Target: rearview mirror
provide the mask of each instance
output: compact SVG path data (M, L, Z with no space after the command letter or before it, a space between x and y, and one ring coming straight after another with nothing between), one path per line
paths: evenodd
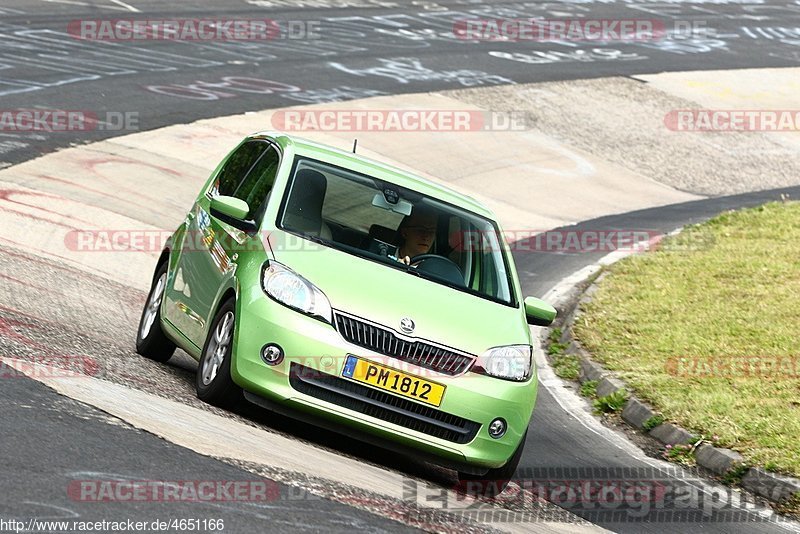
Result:
M388 202L382 193L376 193L371 205L395 212L396 213L407 216L411 214L413 206L410 202L400 199L394 204Z
M250 209L247 203L243 200L234 197L218 195L212 198L210 207L213 215L218 216L213 212L217 212L240 221L244 221L249 213Z
M549 326L554 320L557 313L555 308L548 303L541 299L533 297L526 297L524 300L524 305L526 317L528 324L539 326Z

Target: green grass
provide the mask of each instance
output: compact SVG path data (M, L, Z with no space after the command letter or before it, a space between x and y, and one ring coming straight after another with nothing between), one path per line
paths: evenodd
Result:
M564 354L559 355L555 355L552 360L552 366L555 374L564 379L575 380L579 378L579 364L578 357L574 355Z
M550 331L549 336L549 340L553 343L558 343L562 335L562 329L560 328L554 328Z
M596 392L597 386L599 382L596 380L588 380L582 383L580 389L580 394L585 397L592 398L596 396Z
M704 224L689 228L656 251L624 260L613 266L575 326L575 335L602 364L617 373L639 395L667 417L699 435L718 435L717 444L740 451L749 465L769 465L777 471L800 477L800 335L800 202L785 202L721 215ZM724 372L725 366L755 361L767 362L776 357L783 357L782 366L757 373Z
M692 466L696 465L695 451L694 446L678 444L676 445L667 445L662 456L667 460L688 466Z
M627 400L628 395L624 390L620 389L608 395L599 398L594 401L594 407L596 412L601 413L614 413L622 410Z
M649 431L662 424L666 421L663 415L659 414L652 416L646 420L643 424L643 428L645 431Z
M733 485L737 485L741 484L742 479L749 469L748 465L744 463L740 463L740 464L733 466L722 478L725 483Z
M579 375L579 362L577 356L564 353L569 345L559 342L562 332L561 328L553 328L549 335L549 343L546 350L551 357L551 364L556 375L562 378L573 380L577 379Z

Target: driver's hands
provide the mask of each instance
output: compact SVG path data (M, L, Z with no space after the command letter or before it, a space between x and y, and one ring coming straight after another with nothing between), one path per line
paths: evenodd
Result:
M411 259L409 256L406 256L402 258L397 258L397 262L398 261L405 264L406 265L410 265Z

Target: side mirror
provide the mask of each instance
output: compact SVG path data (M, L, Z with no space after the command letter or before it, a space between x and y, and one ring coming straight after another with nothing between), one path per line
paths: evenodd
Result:
M213 197L210 206L212 215L217 216L218 213L240 221L244 221L249 213L250 209L247 203L243 200L229 196L222 196L218 195Z
M243 200L233 197L220 195L212 198L210 208L211 215L216 218L236 228L245 232L255 232L257 227L254 221L246 219L250 209L249 205Z
M548 326L555 320L557 312L555 308L543 300L533 297L526 297L524 300L524 305L526 317L528 324L539 326Z

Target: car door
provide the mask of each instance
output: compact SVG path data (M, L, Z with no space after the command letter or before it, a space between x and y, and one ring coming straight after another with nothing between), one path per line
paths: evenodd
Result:
M251 208L247 219L258 218L269 196L277 171L280 155L275 146L267 140L252 140L244 143L232 153L205 193L199 197L187 216L185 237L181 245L181 250L176 273L167 292L167 318L198 348L202 347L220 289L227 279L234 275L238 253L248 240L258 238L213 215L210 208L212 198L217 195L233 196L246 201Z

